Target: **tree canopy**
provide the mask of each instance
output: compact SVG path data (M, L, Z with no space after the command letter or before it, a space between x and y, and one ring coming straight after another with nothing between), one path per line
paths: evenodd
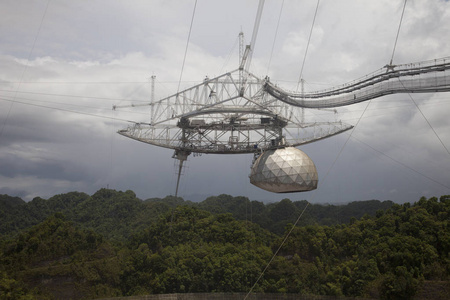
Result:
M276 203L266 204L243 197L221 195L196 203L173 197L139 200L131 190L125 192L102 189L91 196L76 192L54 196L48 200L37 198L27 203L19 198L0 195L1 236L0 243L0 299L76 299L168 293L247 292L254 285L254 292L267 293L287 293L394 299L443 299L447 296L450 271L450 232L449 228L450 196L426 199L400 205L387 201L362 201L340 206L311 204L297 226L291 231L292 225L308 202L285 199ZM258 282L256 282L270 260L270 265ZM281 244L280 251L274 256Z

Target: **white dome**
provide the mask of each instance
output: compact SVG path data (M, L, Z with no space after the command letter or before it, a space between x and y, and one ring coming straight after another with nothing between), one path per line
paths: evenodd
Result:
M318 176L316 168L312 160L302 151L293 147L287 147L282 149L268 150L260 155L251 168L250 181L253 185L268 191L278 193L283 193L309 191L316 189L318 182Z

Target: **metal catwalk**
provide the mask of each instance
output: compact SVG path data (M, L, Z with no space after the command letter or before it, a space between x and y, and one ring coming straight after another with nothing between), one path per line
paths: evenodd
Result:
M291 105L306 108L329 108L349 105L377 98L386 95L398 93L419 93L442 92L450 91L450 75L448 71L450 68L450 57L434 60L400 65L387 65L379 70L354 81L331 89L305 93L300 93L288 92L273 84L266 78L265 91L274 97L282 101Z

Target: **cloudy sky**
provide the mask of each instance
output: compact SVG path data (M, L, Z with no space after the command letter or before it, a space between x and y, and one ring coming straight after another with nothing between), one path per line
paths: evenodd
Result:
M216 76L235 69L238 64L238 34L242 30L250 42L258 2L254 0L197 0L184 70L179 83L195 1L147 0L119 1L43 1L2 0L0 8L0 192L30 200L37 196L47 198L60 193L79 191L91 194L103 187L135 191L139 198L162 197L175 193L176 173L171 151L130 140L115 133L129 124L123 120L148 121L142 111L113 111L112 106L151 100L150 76L156 76L155 97L160 98L176 93L178 84L184 89L202 81L205 76ZM416 201L422 196L430 197L450 194L450 120L450 93L394 95L339 109L338 119L357 126L354 131L301 147L314 161L319 173L319 188L314 192L278 195L260 190L248 182L252 155L206 155L189 158L182 180L179 195L188 200L202 200L211 195L227 194L246 196L253 200L276 201L285 198L332 203L371 199L390 200L397 202ZM361 1L355 0L321 0L319 6L303 71L306 90L318 90L347 82L383 67L391 60L404 0ZM288 89L297 85L317 2L313 0L292 1L266 0L250 71L261 77L269 75L272 81ZM393 61L400 64L450 56L450 2L435 0L408 0Z

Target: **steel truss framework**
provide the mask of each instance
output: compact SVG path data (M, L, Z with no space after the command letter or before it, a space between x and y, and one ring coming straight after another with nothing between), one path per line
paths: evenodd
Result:
M211 79L206 78L202 83L168 97L152 103L133 105L131 107L150 108L150 123L136 123L118 132L122 135L143 142L158 146L174 149L175 153L174 157L183 161L191 153L213 153L222 154L255 153L271 148L290 146L297 146L335 135L352 128L352 126L341 122L305 122L302 110L280 100L270 94L266 90L267 78L261 79L246 71L242 67L234 71ZM115 109L131 106L116 106Z
M202 83L155 102L125 106L115 106L114 109L129 107L150 108L150 123L136 123L118 132L122 135L146 143L175 150L175 158L185 160L190 153L215 153L220 154L259 153L267 149L290 146L298 146L338 134L352 128L352 126L341 122L305 122L303 108L321 109L348 105L395 93L450 92L450 57L430 61L394 66L386 66L375 72L347 84L326 90L304 93L295 93L286 91L271 83L269 78L260 79L243 68L243 64L236 70L211 79L206 78Z
M202 83L160 100L144 104L124 106L114 106L114 109L125 107L148 107L150 116L150 122L137 122L125 129L118 131L122 135L146 143L176 150L173 157L179 160L179 167L176 191L177 195L183 163L191 153L210 153L225 154L254 153L254 160L266 150L306 144L341 133L354 127L340 122L305 122L304 109L324 109L354 104L390 94L401 93L445 92L450 90L450 81L447 76L450 65L450 58L446 58L405 65L389 65L371 74L344 85L326 90L306 93L289 92L271 83L268 77L261 79L249 72L254 47L265 0L260 0L254 26L251 43L243 49L243 33L239 33L240 47L240 67L235 70L212 79L206 78Z

